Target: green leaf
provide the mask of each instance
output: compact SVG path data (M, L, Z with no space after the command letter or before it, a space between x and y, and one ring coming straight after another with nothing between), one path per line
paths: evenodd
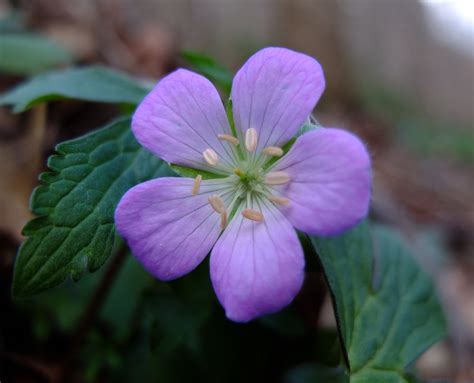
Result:
M319 382L324 383L348 383L348 377L344 370L340 368L331 368L324 366L313 364L307 364L305 365L299 366L290 370L287 374L284 381L286 383L315 383Z
M216 174L208 171L198 169L190 168L178 165L173 164L169 164L170 167L174 172L183 177L195 178L197 175L201 175L203 180L204 179L208 179L223 178L226 176L220 174Z
M32 34L2 34L0 37L0 72L18 75L29 75L34 74L62 65L68 64L72 62L72 57L70 53L61 46L53 41L41 36Z
M372 227L372 241L367 223L363 223L340 236L329 238L310 238L319 255L332 294L338 326L347 364L349 365L351 383L373 382L384 383L403 383L413 381L403 370L432 344L444 336L446 331L445 320L432 283L429 278L419 267L399 237L380 227Z
M141 298L146 289L152 286L157 282L155 278L143 268L143 266L130 252L125 262L120 271L103 307L102 308L100 318L109 325L109 331L113 329L116 337L120 339L132 332L135 320L134 315L140 303ZM107 269L105 266L101 271Z
M75 279L79 279L86 270L95 271L107 260L117 239L113 220L115 207L124 193L136 184L152 178L171 174L170 167L144 149L136 142L130 129L130 119L123 119L85 136L60 144L56 148L58 154L49 157L48 164L51 171L40 175L41 185L34 190L31 199L31 206L33 213L40 216L27 223L23 230L23 234L28 237L19 250L15 268L13 284L13 293L17 298L34 294L61 283L70 275Z
M205 76L217 86L224 91L226 95L230 94L232 83L232 74L228 69L219 64L216 60L209 56L191 51L182 51L182 56L191 66L194 69Z
M17 33L25 31L24 15L20 12L15 10L11 10L0 18L0 33Z
M120 72L104 67L94 66L92 67L70 69L39 75L0 96L0 105L13 105L14 112L22 112L35 105L47 101L67 98L98 102L138 104L148 92L148 88L139 84L136 80Z

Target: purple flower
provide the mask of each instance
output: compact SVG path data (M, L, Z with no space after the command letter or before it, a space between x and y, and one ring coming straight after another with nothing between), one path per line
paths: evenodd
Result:
M115 218L118 231L127 241L133 253L151 274L162 280L172 280L190 272L211 252L210 273L214 289L229 319L243 323L261 315L277 311L291 302L300 289L304 278L304 254L295 229L314 235L333 235L353 226L367 214L371 190L370 160L365 147L354 135L342 130L331 128L316 129L298 137L286 155L281 149L308 119L325 86L323 71L318 62L311 57L282 48L266 48L253 55L239 71L233 81L232 95L235 129L231 128L218 92L206 78L190 71L180 69L163 78L139 106L133 118L132 129L138 141L146 148L167 162L217 174L214 179L162 177L137 185L126 193L117 207Z

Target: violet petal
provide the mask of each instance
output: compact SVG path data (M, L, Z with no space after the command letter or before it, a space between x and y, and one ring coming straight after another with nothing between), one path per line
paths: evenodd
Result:
M283 213L297 229L314 235L331 235L339 233L356 224L367 215L371 194L371 179L370 158L364 145L355 135L343 130L331 128L321 128L304 134L298 138L286 156L276 163L272 171L284 171L289 174L291 180L289 184L273 187L275 194L283 196L290 200L289 206L280 207Z
M208 203L208 197L227 186L219 180L202 181L199 194L191 195L194 180L187 178L164 177L146 182L138 185L129 190L122 198L115 212L115 222L118 231L127 242L133 254L145 267L152 274L160 280L170 280L186 274L198 266L209 252L220 234L220 217Z
M271 203L267 201L260 204L265 219L260 222L251 221L240 214L241 208L236 214L214 247L211 254L211 277L214 288L219 300L225 309L227 317L232 320L240 322L246 322L259 316L277 311L291 302L300 289L304 278L304 258L302 248L295 231L288 220Z

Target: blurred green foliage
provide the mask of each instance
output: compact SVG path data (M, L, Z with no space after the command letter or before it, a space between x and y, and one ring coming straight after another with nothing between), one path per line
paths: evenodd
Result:
M229 96L232 86L232 73L226 68L220 64L212 57L199 53L191 51L185 51L181 53L184 59L192 68L206 77L210 80L223 91L225 96Z
M469 164L474 163L474 131L473 126L468 126L452 121L443 121L435 118L422 109L420 105L406 96L372 81L367 81L359 86L359 97L363 106L369 114L377 117L394 127L394 138L399 140L400 144L424 156L439 156L446 157Z
M45 102L63 99L71 99L95 102L131 104L135 106L143 99L149 90L146 85L141 84L135 79L123 73L109 68L98 66L92 66L83 68L67 69L44 74L36 76L5 93L0 96L0 105L12 105L14 112L23 112L34 106Z
M2 33L0 36L0 72L18 75L29 75L36 74L48 69L69 64L73 61L73 57L67 50L57 43L39 35L23 33Z

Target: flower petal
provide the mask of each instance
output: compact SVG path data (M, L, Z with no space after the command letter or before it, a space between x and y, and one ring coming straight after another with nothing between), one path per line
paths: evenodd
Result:
M118 231L127 242L133 253L151 274L162 280L170 280L181 276L193 270L207 255L220 234L220 217L208 203L208 197L214 193L222 195L226 202L229 197L229 193L225 194L227 185L221 180L202 181L199 194L191 195L194 180L187 178L164 177L146 182L138 185L129 190L122 198L115 212L115 222Z
M272 171L283 171L289 173L291 180L289 184L274 187L275 194L289 198L290 202L288 206L280 207L283 213L297 229L314 235L332 235L343 231L354 225L367 215L371 193L371 178L370 159L364 144L354 135L344 130L329 128L321 128L304 134L298 138L286 156L276 163Z
M137 140L145 147L161 158L171 163L216 172L222 173L224 169L232 168L232 144L218 140L217 134L231 134L226 114L218 92L208 79L202 76L187 70L179 69L160 80L153 90L145 98L134 113L132 124L132 129ZM220 160L217 166L211 166L203 159L203 152L209 148L213 149L219 155Z
M236 214L212 250L210 263L212 283L219 300L225 309L227 317L232 320L240 322L245 322L259 316L277 311L291 302L300 289L304 278L304 258L302 248L295 231L281 212L268 202L260 202L265 219L259 223L242 217L241 212L242 208Z
M259 137L257 151L269 146L281 146L289 140L294 135L309 116L324 90L325 82L322 68L316 60L306 55L283 48L265 48L252 56L239 71L234 79L232 89L233 113L235 124L240 139L242 140L247 129L256 128Z

